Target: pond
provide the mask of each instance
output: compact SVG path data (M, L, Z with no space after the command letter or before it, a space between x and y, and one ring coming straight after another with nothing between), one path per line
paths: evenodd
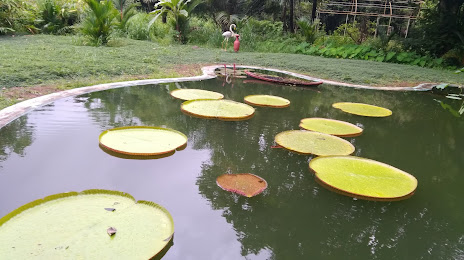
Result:
M436 100L445 101L444 97L428 93L365 90L323 85L319 87L306 88L266 84L236 78L229 83L220 78L206 81L128 87L92 93L60 100L37 109L15 120L0 130L0 217L26 203L52 194L98 188L127 192L139 200L153 201L165 207L173 215L175 227L174 244L162 259L450 259L462 259L464 255L464 209L462 201L464 194L464 122L441 107ZM297 129L301 118L322 117L348 121L365 129L361 137L347 138L356 148L354 155L384 162L414 175L418 181L418 188L410 199L394 202L378 202L358 200L331 192L318 185L308 167L311 156L296 154L283 149L273 149L275 135L286 130ZM163 126L181 131L188 136L187 148L169 157L151 160L133 160L114 157L101 150L98 144L98 137L102 131L116 127L133 125ZM231 122L195 118L180 112L181 101L171 97L168 92L178 88L198 88L220 92L228 99L239 101L250 94L267 94L285 97L291 101L291 106L282 109L257 107L255 117L245 121ZM223 173L252 173L262 177L269 183L266 191L256 197L248 198L224 191L216 183L216 178ZM394 115L384 118L370 118L347 114L331 107L332 103L341 101L360 102L382 106L392 110ZM446 101L452 105L459 105L458 101Z

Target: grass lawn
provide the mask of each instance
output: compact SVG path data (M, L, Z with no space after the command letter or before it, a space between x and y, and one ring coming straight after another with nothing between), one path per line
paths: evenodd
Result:
M112 42L110 47L94 47L78 45L79 38L75 36L34 35L14 37L8 36L0 37L0 89L2 89L0 97L0 109L24 99L58 90L91 85L99 83L138 79L174 77L199 75L201 66L208 64L222 64L253 65L277 68L300 73L315 77L345 82L379 86L413 86L423 82L446 82L460 85L464 85L464 76L451 71L425 68L414 66L369 61L334 59L305 55L291 54L221 51L220 46L214 49L184 45L163 46L152 42L126 39L118 39Z

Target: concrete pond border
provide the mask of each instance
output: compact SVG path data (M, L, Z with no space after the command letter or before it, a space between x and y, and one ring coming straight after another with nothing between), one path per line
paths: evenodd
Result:
M130 81L101 84L91 86L72 89L58 92L38 97L24 101L8 107L0 111L0 128L5 126L17 118L39 107L53 102L59 99L75 96L88 93L124 87L153 84L157 84L192 81L198 81L216 78L215 70L224 67L224 65L211 65L202 68L203 75L199 76L176 78L153 79ZM426 83L420 84L414 87L377 87L364 85L352 84L315 78L305 75L277 69L253 66L236 66L236 68L245 69L245 68L254 69L258 69L281 73L304 79L316 81L321 81L326 84L356 88L378 90L403 91L427 91L432 89L437 84L431 83ZM230 69L230 64L226 66Z

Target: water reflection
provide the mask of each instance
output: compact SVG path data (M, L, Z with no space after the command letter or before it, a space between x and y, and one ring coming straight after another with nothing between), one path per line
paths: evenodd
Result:
M5 160L13 154L21 156L25 156L26 155L25 151L26 147L30 146L34 139L34 131L33 127L27 125L28 123L28 119L27 115L15 120L0 130L0 162ZM0 167L2 166L0 163Z
M428 94L387 92L347 89L329 86L319 88L319 92L299 87L286 87L248 82L243 85L239 79L234 79L234 88L220 80L125 88L88 94L54 106L80 112L76 115L68 111L65 119L54 119L57 124L66 125L68 121L81 127L69 134L79 138L68 144L75 150L63 148L57 152L57 158L79 157L81 161L68 160L69 164L51 165L47 169L53 177L46 175L36 181L46 187L26 186L35 197L39 193L59 191L63 187L76 190L98 187L126 191L138 199L152 200L166 207L174 217L176 228L176 242L166 254L165 259L303 259L311 258L404 259L457 259L462 256L464 245L464 211L461 205L464 160L464 138L461 134L464 124L445 111L437 108L436 103ZM276 133L297 128L300 120L307 117L326 117L346 121L364 127L362 136L347 139L355 145L357 156L366 157L389 164L413 174L419 180L419 187L415 195L409 200L391 203L356 200L333 193L319 186L307 166L312 157L297 154L281 149L271 149ZM123 160L107 155L98 148L98 134L105 129L131 125L163 126L183 132L188 136L188 147L183 151L159 160ZM239 101L250 94L267 94L285 97L293 102L288 109L257 108L255 117L247 121L231 122L193 118L180 112L181 101L170 97L169 92L177 88L199 88L220 92L228 99ZM223 173L252 173L264 178L268 183L267 191L256 197L247 198L224 191L216 185L216 178ZM331 107L332 103L341 101L361 102L387 107L394 112L389 118L368 118L347 114ZM36 150L47 149L44 140L47 133L59 138L59 130L46 129L38 131L37 144L28 143L35 152L22 161L6 160L0 166L6 165L10 171L26 172L25 160L33 168L43 159ZM2 141L4 133L21 137L32 131L27 117L22 117L14 130L2 129ZM46 123L45 118L34 112L32 116ZM65 169L70 171L62 177L55 173ZM20 206L19 202L6 204L9 208ZM14 142L0 146L6 151ZM15 178L7 180L19 184ZM0 210L0 216L7 213Z

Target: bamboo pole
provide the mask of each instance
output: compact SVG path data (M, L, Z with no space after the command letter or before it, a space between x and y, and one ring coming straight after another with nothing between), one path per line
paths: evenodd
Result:
M411 19L408 19L407 25L405 33L405 38L407 38L410 24Z

